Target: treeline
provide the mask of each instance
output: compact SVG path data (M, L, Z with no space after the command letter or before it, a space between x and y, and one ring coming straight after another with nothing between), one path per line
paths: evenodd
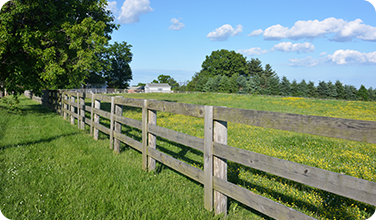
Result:
M186 87L175 88L175 90L180 91L218 92L223 93L255 94L302 97L323 98L349 100L376 101L376 90L371 87L367 90L363 85L358 89L351 85L344 85L338 79L335 83L331 82L320 81L316 87L313 81L306 82L305 79L298 83L296 80L290 81L284 76L281 80L272 68L270 64L266 64L264 69L260 60L252 58L249 62L243 55L232 51L222 50L213 51L211 55L206 58L202 65L202 70L194 75Z

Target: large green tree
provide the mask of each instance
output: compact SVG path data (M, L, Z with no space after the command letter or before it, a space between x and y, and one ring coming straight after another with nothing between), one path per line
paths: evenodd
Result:
M241 54L234 51L230 51L223 49L221 50L213 51L210 56L206 56L205 60L202 64L202 72L208 77L213 77L217 75L225 76L230 77L236 74L242 75L246 75L248 71L246 64L246 58Z
M179 88L179 83L172 77L168 75L164 75L162 74L158 76L157 80L153 80L152 83L166 83L170 85L172 90L175 90Z
M103 69L101 53L105 52L105 47L110 39L110 34L118 27L113 23L114 18L109 10L106 10L107 0L13 0L8 2L2 7L0 15L0 80L8 91L20 93L27 89L39 93L43 89L73 88L82 85L91 72L99 72Z

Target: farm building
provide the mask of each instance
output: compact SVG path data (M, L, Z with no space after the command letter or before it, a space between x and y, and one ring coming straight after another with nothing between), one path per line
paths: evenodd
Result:
M133 87L129 87L127 90L127 93L141 93L145 91L144 88L144 86L131 86Z
M147 83L145 86L145 93L150 93L154 92L161 93L170 93L171 91L171 86L169 84L165 83Z

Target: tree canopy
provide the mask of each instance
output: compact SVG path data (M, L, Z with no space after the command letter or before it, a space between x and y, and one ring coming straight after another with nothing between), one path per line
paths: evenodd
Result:
M162 74L158 76L157 80L153 80L152 83L166 83L170 85L172 90L174 90L178 88L179 88L179 84L175 79L168 75L164 75Z
M19 94L25 90L32 90L37 93L44 89L73 88L82 85L91 72L99 72L104 68L102 55L113 31L118 27L113 23L114 19L110 11L106 9L107 0L53 0L49 1L39 0L14 0L6 3L2 8L0 15L0 80L8 90Z

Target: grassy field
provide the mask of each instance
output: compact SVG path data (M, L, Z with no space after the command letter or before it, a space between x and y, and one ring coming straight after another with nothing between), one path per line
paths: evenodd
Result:
M8 219L179 219L220 219L212 213L205 210L203 204L203 187L181 175L165 167L158 166L156 172L145 172L141 169L142 157L137 151L123 149L121 154L114 154L109 148L109 142L104 136L98 141L94 141L86 131L82 131L46 108L22 96L19 106L23 113L14 113L6 106L0 103L0 210ZM243 209L230 211L229 216L239 219L258 218L258 216Z
M376 171L375 167L376 155L376 144L371 144L317 136L237 124L229 123L228 128L228 141L229 145L263 154L304 164L376 182ZM366 219L374 213L375 208L364 204L290 181L236 164L229 161L229 181L247 188L254 192L293 208L319 219ZM262 110L345 118L362 120L376 121L376 102L357 102L278 97L253 96L222 94L153 94L124 94L125 97L132 98L154 99L195 104L223 106L239 108ZM202 119L168 113L158 112L157 124L167 128L203 138L204 134ZM203 165L202 153L191 149L188 149L158 137L157 148L164 152L202 169ZM133 108L125 108L123 116L141 120L141 109ZM122 131L141 141L141 133L135 129L127 128Z
M5 106L0 104L0 166L1 174L0 209L8 218L15 219L180 219L216 219L211 212L206 211L203 207L203 189L201 185L159 164L156 172L147 173L141 170L141 155L127 146L122 146L120 155L113 154L109 149L109 142L106 135L101 134L99 141L94 141L88 134L88 129L82 131L40 105L23 97L20 105L22 114L11 113ZM288 132L229 123L228 128L228 141L229 145L268 155L357 177L376 182L376 145ZM239 165L229 161L228 180L247 188L256 193L320 219L366 219L374 213L375 208L367 205ZM376 121L376 104L368 102L354 102L274 97L219 94L129 94L123 96L134 98L145 98L205 105L212 105L251 109L326 116ZM168 113L158 112L157 125L199 137L203 137L204 133L202 119ZM156 144L159 150L202 169L203 165L202 153L185 147L159 137ZM230 199L228 219L269 219ZM126 107L123 116L141 120L141 109ZM123 133L141 141L140 130L123 126ZM109 109L109 103L102 103L102 108ZM101 123L108 126L108 120L101 119Z

